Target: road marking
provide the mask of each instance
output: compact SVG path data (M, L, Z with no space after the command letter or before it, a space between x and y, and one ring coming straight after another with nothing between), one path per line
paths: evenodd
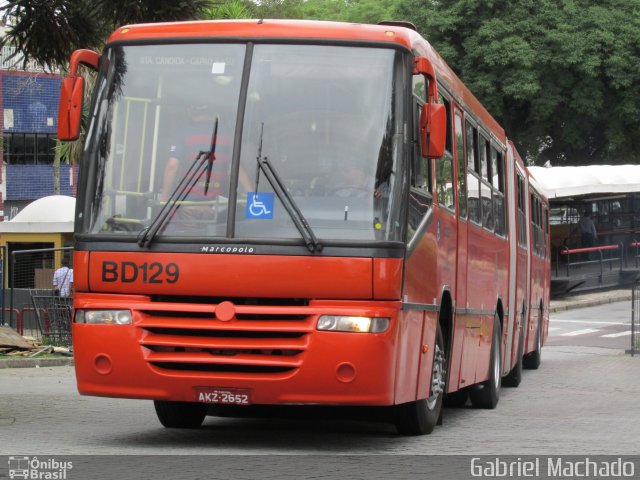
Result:
M598 329L581 329L583 330L578 330L566 333L561 334L560 336L576 336L581 335L598 332L601 331Z
M556 323L578 323L582 324L605 325L630 325L630 323L620 322L614 322L596 321L574 320L555 319L551 319L551 322Z
M605 338L615 338L624 336L631 335L631 331L623 331L625 332L621 332L603 335L600 337Z
M552 331L560 330L562 328L558 327L550 327L547 329L551 332Z

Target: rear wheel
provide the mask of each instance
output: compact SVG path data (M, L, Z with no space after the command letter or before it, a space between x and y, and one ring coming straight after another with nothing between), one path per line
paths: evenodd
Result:
M501 349L501 330L497 313L494 318L493 332L489 366L490 370L490 378L482 384L474 387L469 392L472 405L476 408L494 409L499 401L499 394L501 375L500 371Z
M543 323L542 309L540 309L538 321L538 325L536 337L536 347L534 351L529 353L524 356L523 367L526 369L532 369L534 370L539 368L541 361L542 337L542 321Z
M154 401L154 405L158 419L163 426L167 428L198 428L202 423L207 414L209 405L203 403L187 402L159 401Z
M416 401L394 406L394 414L396 427L399 433L403 435L422 435L431 433L438 423L441 414L446 375L446 366L447 364L442 333L439 325L438 325L431 378L430 395L427 399L421 399Z

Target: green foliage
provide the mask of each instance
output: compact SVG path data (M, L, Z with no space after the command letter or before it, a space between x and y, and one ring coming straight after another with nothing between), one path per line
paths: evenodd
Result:
M65 66L71 52L77 48L98 48L115 26L131 23L209 18L289 18L374 23L384 20L411 20L517 143L518 150L529 160L541 163L549 159L555 164L616 163L639 163L640 158L640 5L637 0L611 0L606 3L583 0L449 0L220 0L14 0L0 4L0 14L16 19L0 45L15 45L24 56L25 65L30 59L50 68Z
M303 8L304 0L260 0L254 8L254 15L259 18L280 19L296 19L303 18Z
M207 9L204 14L204 19L237 19L250 18L253 16L251 8L255 6L252 2L236 0L231 0Z
M144 22L155 22L189 20L194 20L202 17L206 9L210 8L211 0L93 0L94 9L89 13L97 18L110 19L106 22L111 29L121 25Z
M397 17L411 20L488 109L505 127L509 136L515 139L520 152L538 164L550 159L555 164L640 163L640 97L637 86L640 82L640 6L636 0L613 0L602 5L585 0L461 0L447 2L413 0L398 0Z

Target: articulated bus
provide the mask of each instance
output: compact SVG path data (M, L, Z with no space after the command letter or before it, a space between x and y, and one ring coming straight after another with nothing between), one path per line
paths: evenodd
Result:
M152 399L160 422L168 428L198 427L209 415L265 405L381 406L402 434L429 434L441 420L443 402L495 408L501 385L518 386L523 368L537 368L547 332L549 296L548 202L501 128L428 43L408 23L392 22L374 25L302 21L255 20L129 25L114 31L101 54L81 49L72 54L69 77L63 80L59 116L59 139L71 140L79 136L84 85L80 64L97 71L80 170L75 225L75 285L73 338L78 389L82 395Z

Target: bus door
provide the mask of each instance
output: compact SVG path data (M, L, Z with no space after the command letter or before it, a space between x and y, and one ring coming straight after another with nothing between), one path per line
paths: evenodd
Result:
M506 171L507 173L508 230L509 252L509 283L508 302L507 309L508 313L505 351L503 369L503 374L507 374L511 369L512 348L517 311L516 295L517 291L517 269L516 271L518 249L517 244L518 208L518 194L516 190L515 171L515 161L512 147L508 144L506 157L507 165Z
M454 120L455 128L456 176L458 206L457 217L457 238L456 273L455 302L456 306L456 331L463 336L462 364L460 370L460 388L475 382L476 362L476 355L479 348L480 336L480 318L470 314L468 298L468 288L473 286L467 286L468 266L469 257L467 244L469 232L468 225L468 194L465 145L465 131L463 127L462 112L456 108ZM467 146L468 152L472 152L471 147Z

